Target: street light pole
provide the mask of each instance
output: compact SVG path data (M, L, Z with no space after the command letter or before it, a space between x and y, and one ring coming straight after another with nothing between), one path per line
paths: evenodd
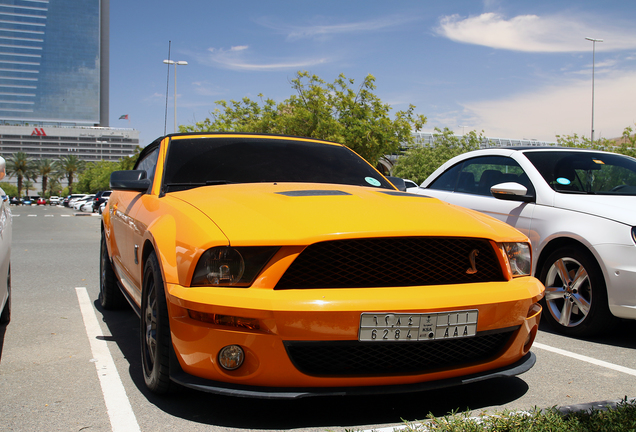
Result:
M594 86L595 64L595 46L596 42L603 42L603 39L598 39L587 37L585 39L593 42L593 62L592 85L592 105L591 128L591 144L593 147L594 141Z
M185 61L181 61L165 60L162 62L165 64L174 64L174 132L177 133L177 72L177 65L185 65L189 64Z

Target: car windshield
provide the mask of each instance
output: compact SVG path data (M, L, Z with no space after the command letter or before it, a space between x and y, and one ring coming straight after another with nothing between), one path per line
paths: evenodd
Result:
M564 193L585 194L631 195L636 195L636 159L617 154L609 153L577 151L525 151L525 156L531 161L547 182L555 191Z
M345 146L333 145L289 139L279 139L252 137L229 137L217 138L201 137L203 138L173 139L169 145L163 185L164 192L177 191L200 186L237 183L282 182L323 183L356 185L395 189L364 160Z

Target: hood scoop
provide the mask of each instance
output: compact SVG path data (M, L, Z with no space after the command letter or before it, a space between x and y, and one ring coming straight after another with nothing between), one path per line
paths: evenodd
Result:
M351 195L350 193L342 191L336 190L292 190L294 191L276 192L276 194L292 197L304 197L327 196L340 196Z

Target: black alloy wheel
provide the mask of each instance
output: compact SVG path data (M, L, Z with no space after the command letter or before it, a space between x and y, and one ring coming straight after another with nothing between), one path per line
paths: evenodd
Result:
M170 390L169 364L170 347L171 343L168 313L163 280L156 255L153 251L148 258L144 267L141 313L141 327L140 332L143 370L145 383L150 390L162 395Z
M116 278L108 252L104 233L102 231L100 250L100 285L99 300L102 307L108 310L120 309L126 305L126 300L119 288L117 284Z

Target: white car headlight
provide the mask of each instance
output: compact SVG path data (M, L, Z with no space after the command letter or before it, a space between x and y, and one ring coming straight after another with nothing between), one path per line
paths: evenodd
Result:
M531 248L529 243L521 242L511 242L509 243L504 243L500 244L503 253L507 260L511 273L513 277L528 276L532 274L532 261Z

